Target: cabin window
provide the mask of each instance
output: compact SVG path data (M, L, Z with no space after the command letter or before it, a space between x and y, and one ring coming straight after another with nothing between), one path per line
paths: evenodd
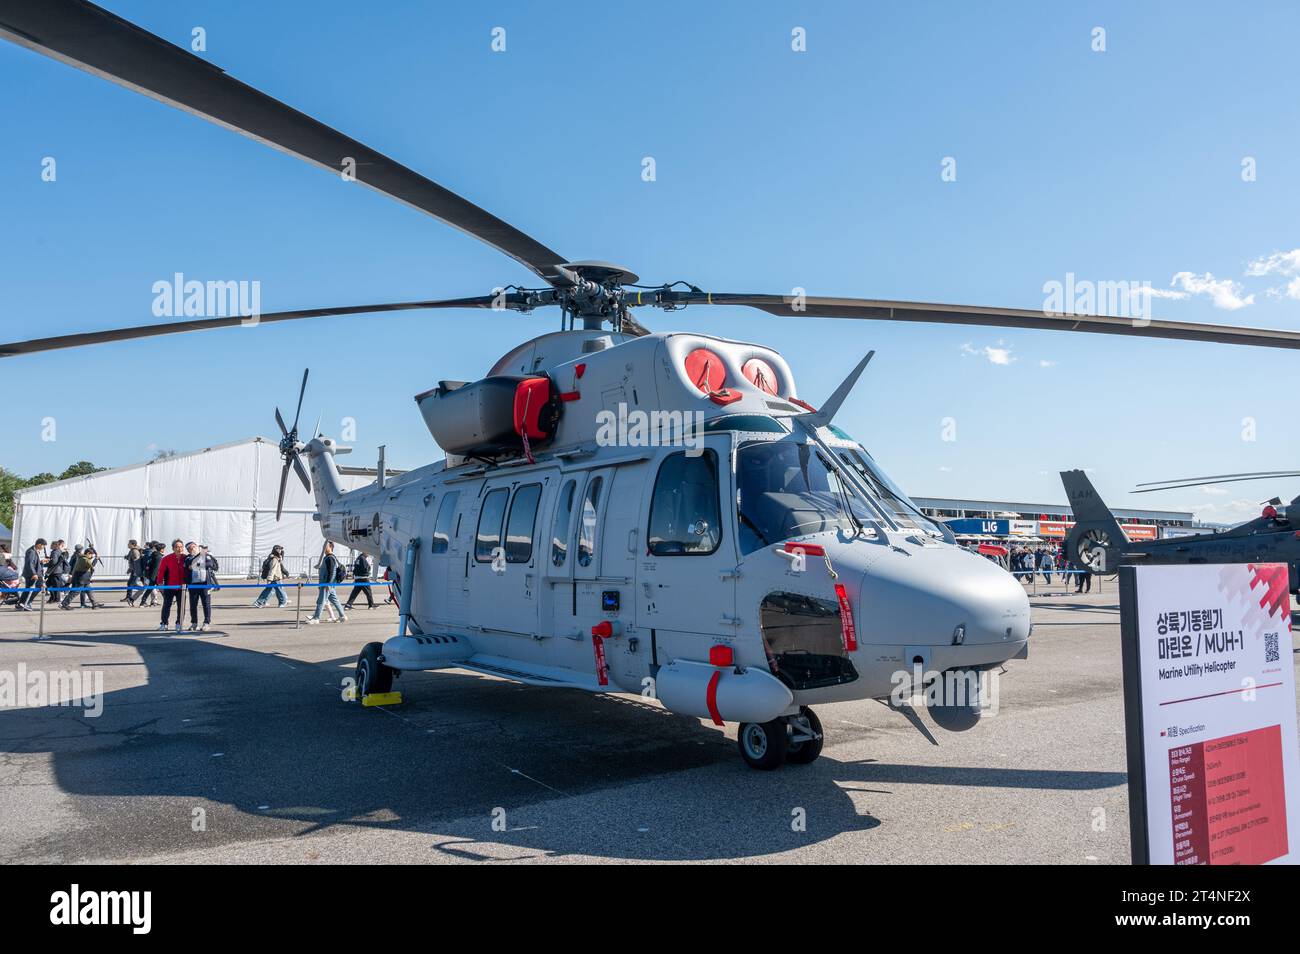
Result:
M483 501L476 534L475 547L475 562L490 562L500 546L503 520L509 495L509 488L498 488L489 492Z
M567 557L573 507L576 490L576 480L570 479L564 485L557 502L553 526L551 557L552 564L556 567L563 567Z
M578 547L578 564L583 567L590 566L594 558L596 546L596 535L601 489L603 485L603 476L598 476L590 480L584 495L579 528Z
M446 553L449 549L451 530L456 517L456 506L460 491L454 491L445 494L440 504L436 519L432 542L432 554Z
M648 544L651 553L658 556L707 555L716 551L721 541L719 489L716 453L707 449L699 456L689 456L683 451L675 452L664 459L657 477L650 510Z
M505 546L506 563L525 564L531 562L533 549L533 538L536 515L541 494L541 484L535 483L521 486L515 492L506 523Z

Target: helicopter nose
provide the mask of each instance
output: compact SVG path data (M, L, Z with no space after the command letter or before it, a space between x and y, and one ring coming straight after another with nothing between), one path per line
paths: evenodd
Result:
M908 547L905 552L891 551L874 560L863 574L859 600L861 624L885 636L891 633L910 645L985 646L1001 643L1016 645L1029 638L1030 608L1023 586L1009 573L985 559L951 546L931 547Z

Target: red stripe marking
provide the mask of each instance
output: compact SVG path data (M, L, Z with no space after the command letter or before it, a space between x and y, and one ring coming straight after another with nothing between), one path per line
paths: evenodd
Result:
M712 720L716 725L721 726L724 724L717 706L717 689L721 676L721 670L713 671L706 693L706 704Z
M596 672L598 679L598 685L603 686L608 685L608 671L602 638L598 635L592 635L596 666Z
M842 634L845 650L850 652L857 651L856 632L852 613L844 585L836 583L834 587L840 607Z
M1238 695L1253 689L1261 689L1282 686L1281 681L1276 683L1264 684L1253 687L1246 687L1203 695L1162 702L1158 705L1163 706L1227 695Z
M564 392L559 395L562 402L570 402L578 400L580 397L580 392L573 391L571 392Z

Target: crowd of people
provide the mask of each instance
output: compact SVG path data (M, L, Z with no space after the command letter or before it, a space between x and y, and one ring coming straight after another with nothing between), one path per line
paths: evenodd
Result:
M1000 547L984 547L971 544L967 548L1002 566L1027 585L1034 584L1040 575L1044 583L1050 585L1053 581L1053 574L1057 574L1061 584L1074 583L1076 592L1091 592L1091 575L1071 566L1063 544L1050 544L1038 546L1024 545L1015 545L1007 549Z
M1064 544L1050 544L1041 546L1025 546L1013 547L1009 553L1010 569L1023 582L1029 583L1041 575L1045 584L1051 584L1054 572L1059 575L1059 581L1064 584L1074 582L1077 592L1091 591L1091 575L1071 568Z
M189 601L189 632L205 632L212 626L212 594L222 587L218 580L221 565L204 544L174 539L169 547L158 541L130 541L124 559L126 571L125 595L120 600L132 607L162 605L158 631L169 631L175 608L175 633L184 631L184 604ZM52 591L60 609L70 611L77 607L103 608L106 604L96 599L91 583L102 562L93 544L75 545L70 552L64 540L39 538L23 554L20 567L8 552L0 553L0 594L5 588L15 591L4 599L21 612L34 612L39 591ZM338 599L337 586L345 582L349 573L333 551L333 544L327 541L317 568L318 593L314 613L305 622L316 625L327 612L331 621L346 622L356 600L363 595L372 610L376 605L372 590L373 565L364 553L358 554L350 569L355 584L345 604ZM281 608L289 602L283 588L289 579L283 546L275 545L260 566L260 579L265 585L252 605L264 608L273 595ZM395 600L385 585L385 604ZM386 582L390 577L386 570L381 579Z

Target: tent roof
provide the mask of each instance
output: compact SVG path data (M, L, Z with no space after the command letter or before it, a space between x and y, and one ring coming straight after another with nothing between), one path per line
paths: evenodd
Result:
M89 474L49 482L24 488L15 492L16 500L29 493L40 492L93 479L126 473L170 461L174 462L212 452L261 443L278 449L278 441L259 436L227 442L189 451L176 453L165 458L159 458L94 472ZM346 466L339 465L340 475L347 477L369 477L373 479L377 474L377 468ZM405 472L386 467L389 476L399 476ZM0 539L7 534L0 533Z
M177 460L244 445L259 443L272 444L278 447L278 443L259 436L214 445L196 450L178 453L167 457L127 465L78 476L27 487L14 493L16 499L27 493L46 490L92 479L130 472L160 463L165 460Z

